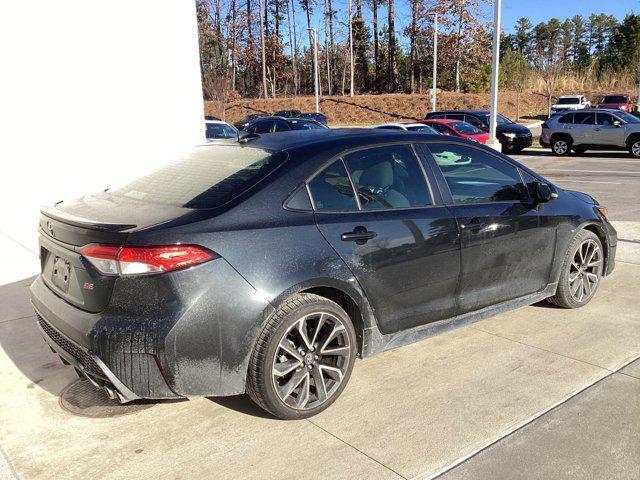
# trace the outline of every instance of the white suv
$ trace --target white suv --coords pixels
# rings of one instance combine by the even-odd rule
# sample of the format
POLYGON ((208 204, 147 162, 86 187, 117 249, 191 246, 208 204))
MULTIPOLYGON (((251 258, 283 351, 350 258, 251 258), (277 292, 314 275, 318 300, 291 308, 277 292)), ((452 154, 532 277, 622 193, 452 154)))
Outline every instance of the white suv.
POLYGON ((559 97, 557 103, 551 106, 551 115, 555 115, 555 114, 570 110, 574 111, 583 109, 587 108, 591 108, 591 102, 587 100, 584 95, 564 95, 559 97))
POLYGON ((628 150, 635 158, 640 158, 640 118, 629 113, 618 110, 606 109, 591 109, 581 111, 569 112, 551 117, 542 124, 542 132, 539 143, 544 147, 551 148, 554 155, 568 155, 572 150, 579 154, 589 150, 628 150))

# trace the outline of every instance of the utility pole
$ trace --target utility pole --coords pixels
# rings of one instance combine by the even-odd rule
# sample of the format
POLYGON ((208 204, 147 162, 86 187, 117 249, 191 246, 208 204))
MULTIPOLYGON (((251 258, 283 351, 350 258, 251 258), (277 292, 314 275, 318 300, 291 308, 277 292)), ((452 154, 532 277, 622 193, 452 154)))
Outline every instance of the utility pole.
POLYGON ((315 101, 315 112, 319 114, 319 83, 318 56, 317 29, 313 28, 306 28, 313 33, 314 51, 313 49, 314 75, 314 79, 315 101))
POLYGON ((492 71, 491 78, 491 100, 489 124, 489 138, 486 145, 499 151, 501 148, 500 144, 496 137, 497 114, 498 92, 499 70, 499 56, 500 52, 499 48, 500 40, 501 18, 501 0, 494 0, 494 21, 492 71))
POLYGON ((350 96, 353 97, 354 95, 354 52, 353 39, 352 16, 352 0, 349 0, 349 41, 350 57, 349 55, 350 63, 350 96))

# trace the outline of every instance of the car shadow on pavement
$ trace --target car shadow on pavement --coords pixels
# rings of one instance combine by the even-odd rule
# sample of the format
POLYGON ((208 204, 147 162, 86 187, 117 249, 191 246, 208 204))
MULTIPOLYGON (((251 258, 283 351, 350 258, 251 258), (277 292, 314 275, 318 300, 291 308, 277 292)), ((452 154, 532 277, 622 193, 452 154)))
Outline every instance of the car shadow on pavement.
MULTIPOLYGON (((573 152, 567 156, 559 156, 554 158, 560 159, 583 158, 587 159, 591 157, 600 159, 603 158, 629 159, 631 158, 628 152, 624 151, 589 151, 581 154, 573 152)), ((544 149, 537 148, 533 149, 525 149, 517 155, 525 155, 529 157, 551 157, 552 153, 550 149, 544 149)))
POLYGON ((275 417, 259 407, 252 401, 248 395, 244 394, 245 395, 238 395, 227 397, 207 397, 207 399, 221 406, 235 411, 244 414, 256 417, 270 419, 274 419, 275 417))
POLYGON ((66 367, 44 342, 36 321, 35 315, 29 300, 29 286, 36 277, 31 277, 15 282, 0 286, 0 304, 3 308, 0 312, 0 347, 9 359, 27 379, 26 388, 30 389, 37 386, 56 396, 72 381, 76 378, 73 370, 66 367))

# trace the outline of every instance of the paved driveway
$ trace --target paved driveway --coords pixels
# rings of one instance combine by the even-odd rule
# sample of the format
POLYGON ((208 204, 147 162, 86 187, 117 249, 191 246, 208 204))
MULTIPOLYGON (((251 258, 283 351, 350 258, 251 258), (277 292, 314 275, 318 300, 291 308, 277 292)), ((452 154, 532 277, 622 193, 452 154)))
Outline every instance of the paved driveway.
POLYGON ((296 479, 307 478, 428 478, 443 473, 454 478, 531 478, 584 478, 583 471, 568 468, 567 457, 585 466, 575 451, 598 452, 588 457, 607 464, 603 476, 625 478, 638 464, 640 418, 637 407, 639 377, 637 363, 614 373, 640 356, 640 265, 637 199, 633 205, 628 201, 638 193, 636 176, 640 163, 608 163, 609 159, 557 161, 532 152, 524 162, 567 185, 582 179, 612 183, 583 183, 582 188, 606 200, 614 218, 620 216, 621 238, 618 267, 612 276, 604 280, 596 297, 586 308, 569 311, 540 304, 520 309, 357 363, 350 383, 341 398, 330 409, 308 420, 285 422, 268 417, 244 396, 221 399, 196 398, 177 402, 161 402, 131 414, 109 418, 89 418, 71 414, 60 406, 59 393, 76 378, 71 368, 63 366, 41 341, 27 298, 28 279, 0 287, 0 444, 5 453, 0 456, 0 476, 16 475, 26 479, 71 478, 216 478, 296 479), (606 170, 626 172, 602 174, 584 172, 562 177, 571 170, 606 170), (622 423, 632 428, 603 428, 622 423), (566 442, 573 438, 573 451, 566 442))

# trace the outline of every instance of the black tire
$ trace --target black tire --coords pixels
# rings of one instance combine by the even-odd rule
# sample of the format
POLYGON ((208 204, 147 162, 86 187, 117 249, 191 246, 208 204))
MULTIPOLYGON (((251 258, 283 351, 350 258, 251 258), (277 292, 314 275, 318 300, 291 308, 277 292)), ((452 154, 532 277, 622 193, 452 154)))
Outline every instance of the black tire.
POLYGON ((572 146, 572 141, 569 137, 563 136, 559 136, 552 139, 551 144, 551 148, 553 155, 558 156, 565 156, 570 154, 572 146))
MULTIPOLYGON (((314 294, 302 293, 290 298, 274 312, 258 337, 250 361, 247 378, 247 393, 257 405, 277 417, 283 419, 301 419, 313 416, 329 407, 341 394, 349 380, 357 353, 356 335, 352 322, 344 310, 335 302, 314 294), (323 313, 327 320, 319 330, 325 335, 326 330, 341 325, 345 329, 339 328, 339 334, 343 344, 348 341, 348 346, 336 347, 349 352, 347 358, 334 355, 323 356, 319 344, 302 354, 294 346, 291 335, 298 338, 303 346, 304 344, 295 324, 306 318, 312 319, 319 312, 323 313), (291 362, 302 365, 279 377, 274 374, 277 365, 284 365, 291 362), (341 381, 325 376, 321 367, 342 370, 341 381), (293 385, 296 376, 304 375, 305 380, 299 383, 283 400, 281 396, 288 385, 293 385), (309 402, 300 409, 290 404, 304 401, 303 387, 309 402), (316 383, 318 372, 322 379, 323 390, 319 389, 316 383), (285 358, 291 350, 302 360, 285 358), (290 342, 286 349, 282 348, 283 343, 290 342), (321 390, 326 398, 321 401, 321 390), (336 362, 335 366, 328 362, 336 362)), ((309 330, 308 324, 304 322, 308 336, 313 333, 313 327, 309 330)), ((319 333, 313 337, 321 338, 319 333)))
MULTIPOLYGON (((587 304, 594 296, 600 283, 604 264, 604 250, 600 240, 596 234, 588 230, 581 230, 571 241, 564 257, 558 285, 555 295, 547 299, 550 303, 563 308, 578 308, 587 304), (576 257, 580 258, 579 250, 586 245, 592 245, 598 247, 597 265, 581 270, 577 265, 580 261, 575 262, 576 257), (573 291, 580 292, 582 297, 588 287, 589 293, 580 299, 573 291), (594 277, 596 283, 592 283, 594 277), (573 276, 575 280, 571 281, 573 276)), ((586 258, 587 265, 590 259, 586 258)))
POLYGON ((636 136, 629 141, 629 152, 632 157, 636 158, 640 158, 640 137, 636 136))

